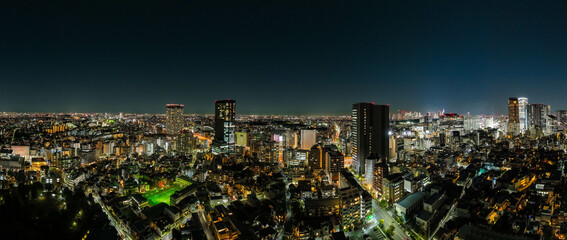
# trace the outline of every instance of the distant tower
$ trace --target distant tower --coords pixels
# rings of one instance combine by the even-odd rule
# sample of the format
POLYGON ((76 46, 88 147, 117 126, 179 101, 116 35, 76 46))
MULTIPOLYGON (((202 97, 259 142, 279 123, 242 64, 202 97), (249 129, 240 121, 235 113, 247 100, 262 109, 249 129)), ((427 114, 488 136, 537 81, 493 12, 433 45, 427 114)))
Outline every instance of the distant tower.
POLYGON ((171 135, 175 135, 181 131, 183 129, 184 125, 183 113, 184 105, 178 104, 167 104, 166 107, 166 124, 165 126, 166 130, 166 134, 171 135))
POLYGON ((300 144, 301 149, 305 150, 309 150, 313 147, 312 146, 316 144, 316 130, 312 129, 302 129, 300 132, 300 144))
POLYGON ((196 141, 194 137, 193 138, 193 133, 188 129, 182 129, 178 135, 176 149, 178 153, 178 154, 185 155, 189 154, 195 147, 196 145, 196 141))
POLYGON ((550 105, 540 104, 530 104, 528 108, 528 112, 529 126, 530 132, 537 133, 543 133, 544 129, 546 128, 547 122, 547 117, 550 113, 550 105))
POLYGON ((559 120, 559 125, 563 130, 567 129, 567 110, 558 110, 557 112, 558 122, 559 120))
POLYGON ((235 104, 235 100, 225 100, 215 101, 215 141, 223 142, 229 144, 235 144, 236 141, 235 136, 235 104))
POLYGON ((518 98, 509 98, 508 101, 508 133, 514 135, 519 133, 519 122, 520 124, 519 115, 519 103, 518 98))
POLYGON ((372 103, 357 103, 353 105, 352 112, 352 149, 353 163, 357 174, 362 175, 366 174, 366 160, 371 153, 376 153, 379 158, 385 161, 389 160, 389 140, 388 136, 389 124, 389 105, 375 105, 372 103))
POLYGON ((528 107, 528 98, 523 97, 519 97, 521 98, 518 98, 519 106, 519 125, 520 131, 521 133, 525 133, 529 126, 528 121, 527 115, 528 107))

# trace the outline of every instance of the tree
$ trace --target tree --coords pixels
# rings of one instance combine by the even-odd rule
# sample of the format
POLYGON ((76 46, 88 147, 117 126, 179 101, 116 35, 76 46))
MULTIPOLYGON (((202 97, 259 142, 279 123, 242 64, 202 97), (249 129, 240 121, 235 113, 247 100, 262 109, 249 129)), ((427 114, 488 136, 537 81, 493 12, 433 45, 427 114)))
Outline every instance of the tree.
POLYGON ((392 226, 391 224, 387 230, 386 229, 386 234, 390 236, 392 236, 394 232, 395 228, 395 227, 392 223, 392 226))
POLYGON ((386 208, 388 207, 388 202, 386 200, 382 199, 380 202, 380 206, 385 209, 386 208))

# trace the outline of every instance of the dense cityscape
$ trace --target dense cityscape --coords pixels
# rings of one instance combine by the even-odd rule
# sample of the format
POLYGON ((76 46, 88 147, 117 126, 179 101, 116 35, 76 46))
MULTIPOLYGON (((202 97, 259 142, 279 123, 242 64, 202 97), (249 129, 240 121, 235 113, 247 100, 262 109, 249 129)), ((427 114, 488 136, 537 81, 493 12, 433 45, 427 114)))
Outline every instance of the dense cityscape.
POLYGON ((0 0, 0 111, 0 240, 441 240, 567 240, 567 34, 567 0, 509 0, 487 1, 457 0, 394 0, 321 1, 313 0, 256 1, 236 0, 0 0))
POLYGON ((294 116, 238 115, 237 100, 218 100, 214 102, 214 115, 185 114, 183 104, 166 104, 163 114, 93 113, 1 113, 0 188, 0 229, 9 239, 63 238, 68 239, 417 239, 564 239, 567 231, 567 187, 564 180, 567 143, 567 110, 552 111, 549 105, 528 102, 527 98, 508 98, 508 115, 471 115, 441 111, 424 113, 400 110, 390 112, 390 106, 371 103, 354 103, 351 116, 294 116))

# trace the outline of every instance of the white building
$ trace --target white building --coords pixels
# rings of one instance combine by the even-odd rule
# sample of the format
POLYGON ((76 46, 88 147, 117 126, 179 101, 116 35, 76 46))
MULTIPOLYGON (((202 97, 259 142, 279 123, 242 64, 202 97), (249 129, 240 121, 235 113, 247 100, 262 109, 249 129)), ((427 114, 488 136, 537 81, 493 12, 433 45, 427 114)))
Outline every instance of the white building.
POLYGON ((529 124, 528 123, 528 118, 527 114, 528 108, 528 98, 524 97, 520 97, 519 99, 518 97, 519 107, 519 117, 520 129, 521 133, 525 133, 525 132, 528 128, 529 124))
POLYGON ((301 144, 301 149, 306 150, 310 150, 313 145, 315 145, 316 141, 316 130, 308 129, 303 129, 305 130, 301 130, 300 142, 301 144))

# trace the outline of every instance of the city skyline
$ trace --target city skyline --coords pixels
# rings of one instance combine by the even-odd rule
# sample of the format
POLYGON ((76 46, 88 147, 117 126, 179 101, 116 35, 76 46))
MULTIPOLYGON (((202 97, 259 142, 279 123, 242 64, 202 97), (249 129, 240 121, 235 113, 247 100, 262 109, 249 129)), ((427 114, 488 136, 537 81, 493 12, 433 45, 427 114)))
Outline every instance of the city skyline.
POLYGON ((567 0, 435 1, 311 1, 299 0, 271 1, 183 0, 149 1, 83 0, 44 1, 0 0, 0 181, 0 229, 2 239, 206 240, 461 240, 496 239, 521 240, 567 240, 567 73, 567 0))
MULTIPOLYGON (((409 113, 431 114, 440 113, 448 113, 466 116, 467 115, 482 116, 480 115, 489 116, 498 116, 507 115, 510 110, 508 105, 508 108, 501 112, 487 113, 456 112, 452 111, 449 109, 440 108, 430 111, 410 110, 401 108, 397 108, 390 112, 390 115, 396 115, 404 112, 409 113)), ((153 112, 134 112, 118 111, 114 112, 110 111, 93 112, 79 111, 47 112, 29 112, 7 111, 1 111, 0 113, 15 113, 46 114, 56 114, 60 113, 79 114, 155 114, 159 115, 161 114, 168 115, 162 111, 165 109, 161 109, 161 111, 153 112)), ((252 113, 244 111, 242 114, 240 110, 238 115, 255 116, 253 115, 264 116, 330 116, 350 116, 352 112, 342 113, 300 113, 299 114, 293 113, 252 113)), ((214 116, 216 111, 203 112, 186 112, 181 115, 209 115, 214 116)), ((566 109, 554 108, 549 104, 545 104, 550 106, 552 110, 550 113, 553 114, 563 111, 567 111, 566 109)), ((184 107, 186 105, 182 103, 167 103, 165 106, 167 111, 170 105, 179 105, 184 107)), ((530 104, 544 104, 543 102, 530 102, 530 104)), ((526 97, 511 97, 507 99, 513 98, 526 99, 526 97)), ((224 100, 214 100, 215 106, 218 101, 226 101, 224 100)), ((362 101, 353 102, 356 103, 366 103, 362 101)), ((390 104, 382 104, 385 105, 390 106, 390 104)), ((374 102, 366 102, 370 103, 374 104, 374 102)), ((232 99, 225 99, 230 101, 232 99)))
POLYGON ((210 2, 126 3, 74 2, 67 5, 8 3, 0 11, 0 20, 4 35, 0 40, 3 54, 0 58, 0 79, 8 91, 0 97, 0 111, 13 112, 111 112, 162 113, 164 103, 176 102, 187 104, 186 113, 209 113, 212 100, 226 98, 239 99, 242 114, 347 114, 353 102, 372 102, 390 104, 392 108, 424 112, 442 109, 459 113, 505 113, 506 107, 501 100, 513 96, 522 96, 551 105, 555 109, 567 109, 567 104, 561 90, 567 87, 567 47, 564 43, 567 39, 567 3, 563 1, 509 3, 500 1, 479 5, 467 2, 407 3, 362 2, 358 3, 330 3, 324 8, 315 2, 294 4, 273 2, 256 4, 238 3, 217 4, 210 2))

